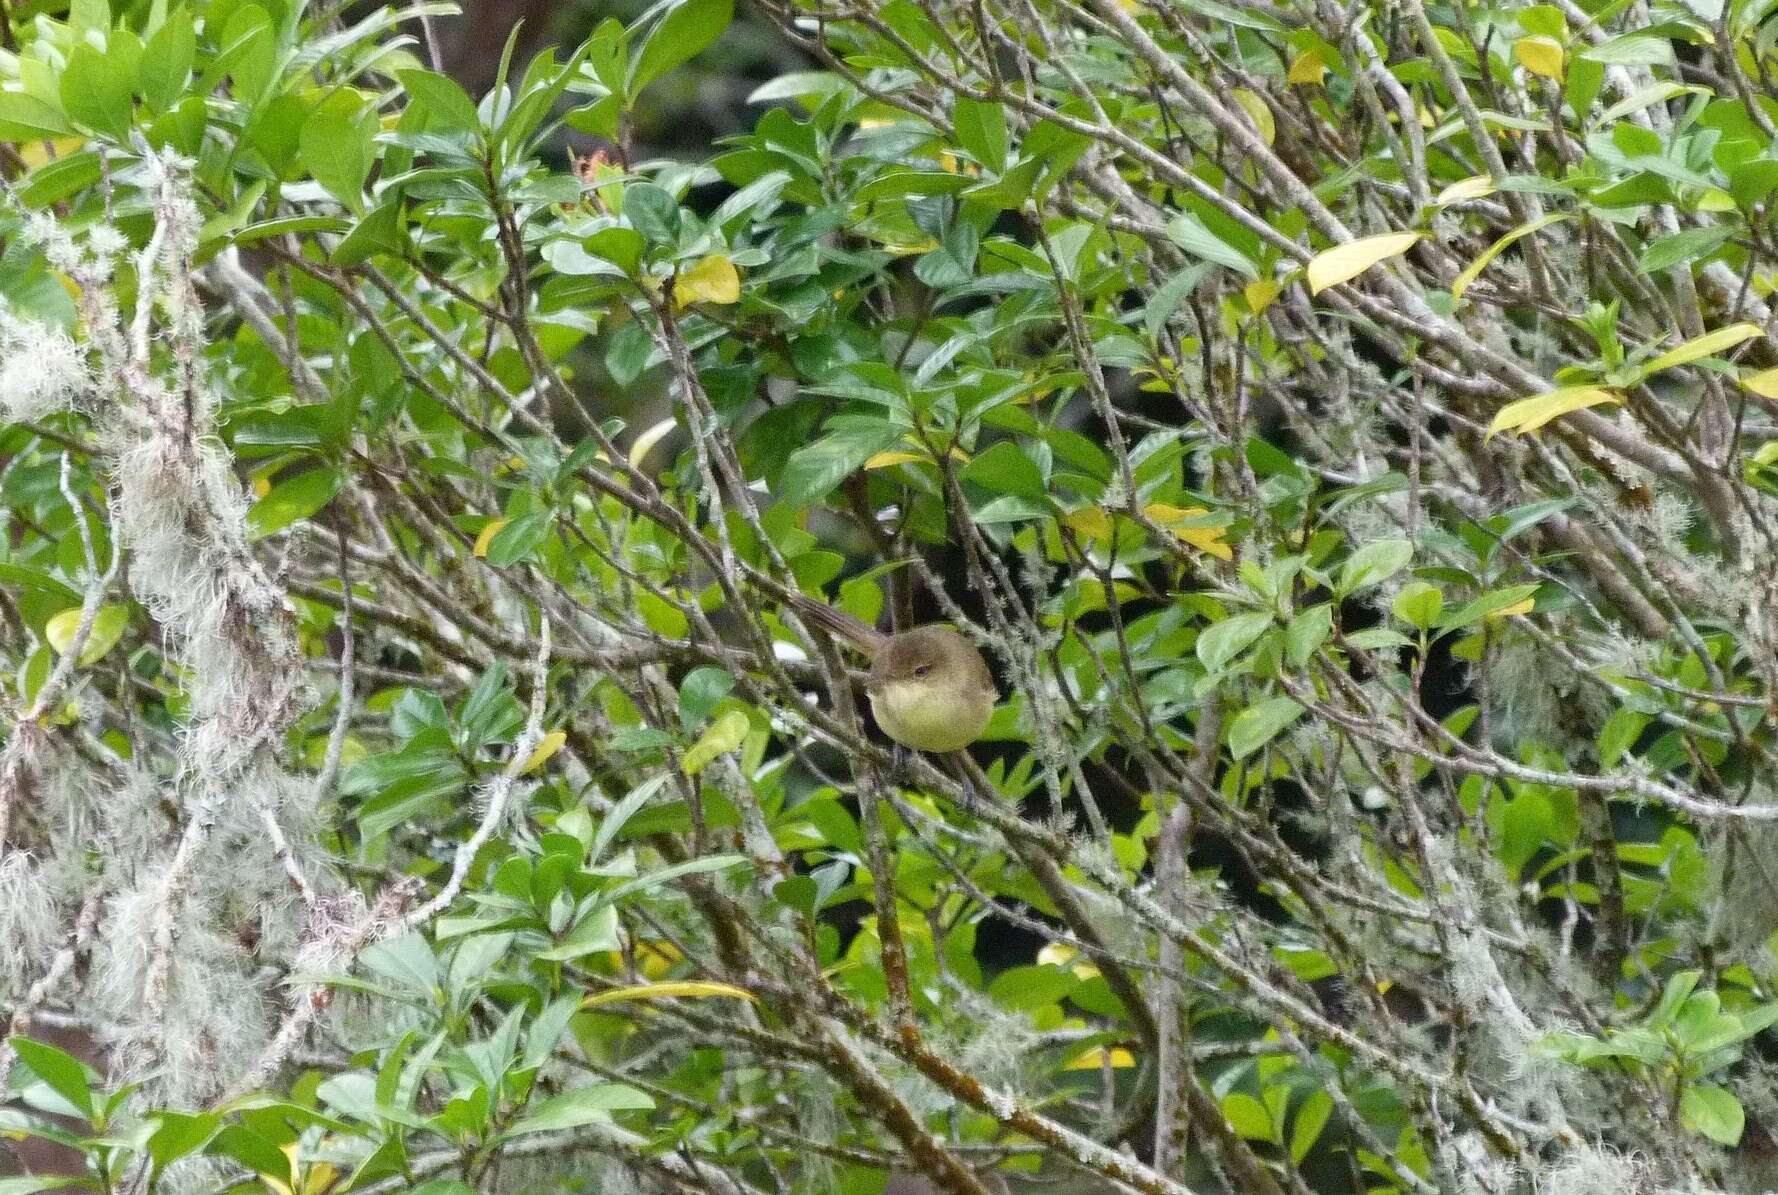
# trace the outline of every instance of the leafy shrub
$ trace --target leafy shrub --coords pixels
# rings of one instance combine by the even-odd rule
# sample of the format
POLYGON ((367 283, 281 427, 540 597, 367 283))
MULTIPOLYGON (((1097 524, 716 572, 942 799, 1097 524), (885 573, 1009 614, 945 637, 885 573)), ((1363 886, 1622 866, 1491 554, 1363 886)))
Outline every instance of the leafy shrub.
POLYGON ((1773 982, 1774 398, 1768 203, 1778 180, 1770 4, 1269 6, 1221 1, 760 6, 813 67, 764 84, 751 128, 695 162, 641 160, 630 136, 654 86, 725 36, 731 0, 678 0, 499 74, 482 98, 424 66, 412 35, 448 6, 310 8, 285 0, 77 0, 12 8, 1 62, 0 641, 12 674, 0 768, 1 1132, 73 1149, 79 1174, 0 1179, 0 1189, 881 1191, 897 1171, 961 1194, 1066 1179, 1143 1192, 1750 1190, 1770 1184, 1773 982), (886 750, 862 712, 848 656, 796 613, 800 593, 889 624, 950 620, 988 652, 1005 699, 968 760, 886 750))

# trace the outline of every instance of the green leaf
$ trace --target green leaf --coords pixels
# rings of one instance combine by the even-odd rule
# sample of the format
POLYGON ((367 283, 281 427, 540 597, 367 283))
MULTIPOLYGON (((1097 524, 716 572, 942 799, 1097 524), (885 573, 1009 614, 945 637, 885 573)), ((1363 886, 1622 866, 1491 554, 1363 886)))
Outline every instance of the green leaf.
POLYGON ((677 240, 680 221, 679 205, 670 193, 658 185, 648 182, 637 182, 627 186, 623 193, 623 213, 633 229, 653 244, 670 244, 677 240))
POLYGON ((1649 243, 1638 258, 1638 265, 1644 272, 1653 273, 1693 261, 1714 251, 1735 233, 1734 226, 1726 224, 1714 224, 1702 227, 1687 229, 1661 237, 1649 243))
POLYGON ((868 419, 837 426, 829 434, 791 454, 781 474, 777 492, 782 501, 793 507, 807 505, 825 496, 847 476, 861 467, 873 455, 900 442, 903 433, 900 428, 879 419, 868 419))
POLYGON ((15 141, 47 140, 70 134, 73 130, 66 116, 55 106, 37 97, 20 92, 0 92, 0 139, 15 141))
POLYGON ((1761 330, 1757 324, 1743 322, 1727 326, 1687 341, 1647 362, 1642 368, 1644 376, 1669 368, 1697 361, 1736 346, 1751 338, 1761 336, 1761 330))
POLYGON ((998 175, 1005 170, 1008 153, 1008 136, 1004 110, 999 103, 959 97, 954 104, 953 117, 958 144, 987 171, 998 175))
POLYGON ((620 884, 607 895, 614 902, 632 894, 650 890, 677 878, 723 870, 748 862, 746 856, 728 854, 703 856, 685 861, 620 884))
POLYGON ((1408 564, 1413 554, 1412 544, 1404 539, 1389 539, 1365 544, 1352 553, 1344 564, 1336 591, 1342 598, 1386 580, 1408 564))
POLYGON ((1645 1022, 1650 1028, 1661 1029, 1669 1025, 1692 994, 1702 974, 1699 970, 1692 969, 1676 973, 1669 978, 1660 1000, 1645 1022))
POLYGON ((1635 744, 1651 719, 1650 715, 1626 706, 1617 709, 1607 718, 1598 733, 1596 748, 1601 768, 1609 769, 1616 766, 1635 744))
POLYGON ((1441 631, 1457 630, 1477 622, 1490 615, 1517 605, 1533 595, 1538 587, 1534 582, 1488 592, 1439 620, 1438 625, 1441 631))
POLYGON ((181 7, 174 11, 148 41, 138 71, 138 81, 142 95, 149 107, 158 112, 167 110, 181 95, 188 82, 195 55, 196 41, 192 18, 187 8, 181 7))
POLYGON ((1301 1163, 1319 1138, 1333 1110, 1334 1101, 1326 1091, 1318 1089, 1310 1094, 1298 1109, 1295 1118, 1290 1141, 1290 1151, 1293 1161, 1301 1163))
POLYGON ((221 1125, 221 1118, 212 1114, 194 1114, 162 1109, 147 1114, 158 1125, 147 1141, 148 1151, 158 1166, 162 1168, 204 1146, 221 1125))
POLYGON ((104 32, 111 28, 111 11, 108 0, 69 0, 67 21, 69 28, 80 35, 95 31, 104 32))
POLYGON ((1261 1101, 1244 1092, 1235 1091, 1224 1096, 1221 1105, 1224 1116, 1239 1135, 1250 1140, 1270 1141, 1274 1139, 1275 1130, 1270 1112, 1261 1101))
POLYGON ((394 981, 407 991, 427 997, 433 996, 440 982, 440 972, 437 959, 430 946, 420 934, 411 932, 400 937, 375 943, 361 954, 360 960, 366 969, 376 976, 394 981))
POLYGON ((486 553, 487 562, 494 567, 507 567, 528 558, 545 540, 553 529, 556 517, 554 510, 542 510, 528 513, 510 520, 490 540, 486 553))
POLYGON ((652 799, 671 778, 664 772, 639 785, 623 798, 601 821, 587 852, 587 858, 594 864, 603 860, 606 849, 632 816, 652 799))
POLYGON ((64 109, 76 123, 118 142, 127 142, 133 122, 132 99, 132 78, 89 43, 82 41, 73 48, 60 81, 60 92, 64 109))
POLYGON ((988 987, 988 995, 1009 1008, 1018 1011, 1033 1011, 1046 1005, 1055 1003, 1079 986, 1080 980, 1069 968, 1047 965, 1022 965, 1008 968, 995 977, 988 987))
POLYGON ((1579 51, 1578 57, 1599 64, 1651 68, 1658 65, 1671 65, 1673 59, 1672 45, 1668 38, 1648 33, 1629 33, 1579 51))
POLYGON ((1002 493, 1012 494, 1042 503, 1048 499, 1048 489, 1039 466, 1014 442, 1003 440, 996 442, 980 453, 959 473, 963 480, 1002 493))
POLYGON ((1228 744, 1233 758, 1238 761, 1254 753, 1297 719, 1303 713, 1303 707, 1292 698, 1278 695, 1245 710, 1234 719, 1228 731, 1228 744))
POLYGON ((398 256, 403 252, 404 244, 401 234, 401 219, 404 204, 400 196, 395 196, 377 207, 364 217, 334 249, 328 259, 330 265, 348 267, 360 264, 379 252, 398 256))
POLYGON ((423 69, 397 70, 397 77, 406 91, 426 107, 428 112, 446 127, 454 131, 477 132, 481 129, 480 117, 474 102, 462 86, 449 76, 423 69))
POLYGON ((647 365, 654 349, 646 327, 640 320, 630 320, 622 324, 611 337, 604 363, 614 382, 620 386, 628 386, 636 380, 647 365))
POLYGON ((339 472, 330 466, 307 471, 295 477, 277 484, 249 510, 247 517, 250 538, 257 539, 266 537, 318 512, 337 494, 342 482, 339 472))
POLYGON ((1248 256, 1218 236, 1194 214, 1187 212, 1179 215, 1167 225, 1166 231, 1169 238, 1184 251, 1200 259, 1232 269, 1250 279, 1259 278, 1258 268, 1248 256))
POLYGON ((1739 1143, 1744 1129, 1745 1113, 1738 1099, 1727 1089, 1711 1083, 1694 1083, 1686 1087, 1681 1097, 1681 1112, 1684 1125, 1725 1146, 1734 1146, 1739 1143))
POLYGON ((613 226, 588 235, 582 246, 586 252, 610 262, 628 276, 637 275, 646 247, 646 240, 636 229, 622 226, 613 226))
POLYGON ((299 153, 302 163, 320 184, 350 209, 359 210, 363 207, 363 186, 374 161, 373 139, 378 125, 375 110, 354 91, 341 90, 333 93, 305 119, 299 138, 299 153))
POLYGON ((0 1195, 33 1195, 40 1192, 87 1184, 87 1180, 79 1176, 65 1175, 60 1176, 50 1175, 18 1178, 0 1178, 0 1195))
POLYGON ((620 949, 621 943, 615 905, 607 904, 597 908, 580 922, 560 945, 536 953, 534 957, 547 961, 570 961, 591 953, 620 949))
POLYGON ((733 0, 681 0, 650 32, 642 44, 631 68, 628 89, 632 98, 656 78, 691 59, 715 42, 733 19, 733 0))
POLYGON ((1392 604, 1392 611, 1398 619, 1423 631, 1428 630, 1436 623, 1443 608, 1443 592, 1437 587, 1427 582, 1415 580, 1406 584, 1396 596, 1392 604))
POLYGON ((1272 624, 1272 616, 1264 611, 1251 611, 1234 615, 1205 629, 1198 638, 1195 649, 1199 659, 1210 673, 1218 672, 1231 660, 1255 641, 1272 624))
POLYGON ((78 1060, 56 1047, 20 1036, 12 1036, 6 1042, 34 1074, 71 1105, 90 1118, 95 1108, 85 1066, 78 1060))
POLYGON ((241 1124, 228 1124, 218 1132, 207 1147, 206 1153, 232 1159, 257 1174, 269 1176, 289 1188, 294 1179, 290 1158, 280 1150, 277 1143, 241 1124))
POLYGON ((227 55, 236 95, 250 105, 256 104, 271 83, 278 65, 278 43, 271 19, 265 10, 256 4, 247 4, 235 10, 223 30, 221 40, 227 55))
POLYGON ((1330 635, 1333 621, 1333 609, 1331 603, 1322 603, 1301 612, 1292 619, 1286 630, 1286 656, 1292 666, 1303 667, 1330 635))
MULTIPOLYGON (((131 620, 127 606, 113 605, 101 607, 95 616, 77 663, 81 667, 88 667, 104 657, 119 641, 131 620)), ((81 607, 61 611, 47 620, 44 629, 44 637, 58 654, 65 655, 71 647, 81 619, 81 607)))

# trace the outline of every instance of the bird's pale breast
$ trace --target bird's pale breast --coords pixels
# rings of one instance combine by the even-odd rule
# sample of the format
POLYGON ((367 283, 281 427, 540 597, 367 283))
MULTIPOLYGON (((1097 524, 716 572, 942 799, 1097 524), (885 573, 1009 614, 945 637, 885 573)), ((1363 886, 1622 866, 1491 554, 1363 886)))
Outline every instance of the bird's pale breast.
POLYGON ((975 741, 984 730, 992 714, 994 702, 993 691, 973 687, 934 691, 932 685, 919 681, 895 681, 886 684, 871 694, 872 711, 879 725, 889 737, 916 750, 939 752, 959 750, 975 741))

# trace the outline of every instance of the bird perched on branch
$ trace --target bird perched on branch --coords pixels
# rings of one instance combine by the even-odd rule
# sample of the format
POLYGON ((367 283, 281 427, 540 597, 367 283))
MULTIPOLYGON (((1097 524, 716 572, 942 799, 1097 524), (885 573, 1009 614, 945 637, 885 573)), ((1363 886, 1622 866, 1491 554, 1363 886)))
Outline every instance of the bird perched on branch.
POLYGON ((927 625, 889 635, 828 604, 797 594, 792 606, 809 621, 852 644, 872 660, 865 686, 876 722, 893 741, 917 750, 939 753, 961 750, 982 735, 999 695, 981 651, 961 635, 943 626, 927 625))

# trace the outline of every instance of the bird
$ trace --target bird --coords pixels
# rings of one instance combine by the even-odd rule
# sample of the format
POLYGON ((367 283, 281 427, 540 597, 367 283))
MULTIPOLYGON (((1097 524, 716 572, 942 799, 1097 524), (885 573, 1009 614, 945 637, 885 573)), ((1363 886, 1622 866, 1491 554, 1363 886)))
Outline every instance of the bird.
POLYGON ((977 740, 986 728, 999 695, 986 662, 978 649, 961 634, 943 625, 929 624, 888 635, 840 609, 803 595, 796 595, 795 610, 823 629, 847 641, 872 660, 865 684, 875 722, 892 741, 915 750, 936 753, 957 752, 977 740))

